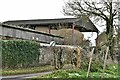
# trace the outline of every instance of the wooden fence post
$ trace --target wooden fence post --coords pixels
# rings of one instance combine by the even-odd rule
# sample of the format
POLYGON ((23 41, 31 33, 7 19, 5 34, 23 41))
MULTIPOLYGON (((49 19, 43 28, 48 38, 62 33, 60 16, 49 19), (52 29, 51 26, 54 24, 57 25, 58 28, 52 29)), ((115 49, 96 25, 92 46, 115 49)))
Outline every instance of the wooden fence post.
POLYGON ((93 48, 90 56, 89 67, 88 65, 87 77, 89 76, 90 69, 92 60, 92 56, 94 52, 94 48, 93 48))
POLYGON ((109 47, 107 47, 105 56, 103 68, 103 73, 105 70, 106 66, 106 62, 109 49, 109 47))

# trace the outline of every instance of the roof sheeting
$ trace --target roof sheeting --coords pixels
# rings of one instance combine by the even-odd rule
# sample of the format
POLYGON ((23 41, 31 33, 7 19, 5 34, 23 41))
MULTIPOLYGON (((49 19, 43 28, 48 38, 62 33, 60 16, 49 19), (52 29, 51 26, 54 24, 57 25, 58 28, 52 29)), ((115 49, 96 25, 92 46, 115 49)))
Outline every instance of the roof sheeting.
POLYGON ((24 24, 50 24, 63 23, 72 23, 77 21, 81 19, 75 18, 61 18, 57 19, 42 19, 28 20, 22 20, 8 21, 2 23, 9 24, 13 24, 17 25, 24 24))
POLYGON ((58 24, 63 23, 67 24, 71 24, 75 23, 75 25, 78 25, 76 26, 86 28, 86 32, 90 31, 93 32, 98 32, 98 29, 96 27, 89 18, 85 17, 80 17, 82 18, 65 18, 51 19, 42 19, 28 20, 22 20, 8 21, 2 23, 6 24, 19 25, 45 25, 58 24))

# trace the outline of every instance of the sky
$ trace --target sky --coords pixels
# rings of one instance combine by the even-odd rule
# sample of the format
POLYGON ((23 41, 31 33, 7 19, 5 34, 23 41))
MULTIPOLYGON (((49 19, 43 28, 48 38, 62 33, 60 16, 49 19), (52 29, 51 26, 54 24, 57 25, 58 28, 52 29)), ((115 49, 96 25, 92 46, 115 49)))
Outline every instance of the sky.
POLYGON ((71 17, 69 16, 64 16, 62 12, 62 6, 64 5, 64 1, 62 0, 0 0, 1 4, 0 5, 0 9, 2 12, 0 14, 0 22, 2 22, 8 20, 17 20, 32 19, 42 19, 47 18, 45 19, 52 18, 58 18, 67 17, 71 17))
MULTIPOLYGON (((0 16, 0 22, 2 22, 10 20, 21 20, 36 19, 43 19, 58 18, 64 18, 73 17, 71 16, 65 16, 62 11, 62 7, 66 4, 63 2, 69 1, 67 0, 0 0, 0 11, 1 9, 0 16)), ((97 36, 98 35, 94 33, 94 35, 91 39, 92 43, 94 43, 97 36)), ((84 33, 84 35, 86 39, 91 36, 92 32, 91 34, 89 33, 84 33)))

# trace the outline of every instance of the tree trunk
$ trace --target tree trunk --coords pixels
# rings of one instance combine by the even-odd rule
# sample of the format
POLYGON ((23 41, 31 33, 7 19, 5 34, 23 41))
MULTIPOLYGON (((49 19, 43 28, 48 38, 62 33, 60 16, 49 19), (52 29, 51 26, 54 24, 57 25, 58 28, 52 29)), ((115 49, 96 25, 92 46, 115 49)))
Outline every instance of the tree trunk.
POLYGON ((106 28, 107 32, 107 42, 108 40, 107 44, 108 42, 107 46, 109 47, 109 52, 108 52, 110 55, 113 61, 113 57, 114 45, 114 40, 113 35, 114 33, 113 20, 112 7, 112 2, 108 3, 110 4, 110 13, 109 17, 106 21, 107 26, 106 24, 107 28, 106 26, 107 30, 106 28))
POLYGON ((109 52, 108 52, 110 55, 113 61, 113 57, 114 45, 114 36, 113 38, 114 31, 113 33, 114 29, 114 28, 112 24, 113 22, 112 18, 111 20, 107 21, 107 32, 106 30, 107 38, 107 45, 109 48, 109 52))

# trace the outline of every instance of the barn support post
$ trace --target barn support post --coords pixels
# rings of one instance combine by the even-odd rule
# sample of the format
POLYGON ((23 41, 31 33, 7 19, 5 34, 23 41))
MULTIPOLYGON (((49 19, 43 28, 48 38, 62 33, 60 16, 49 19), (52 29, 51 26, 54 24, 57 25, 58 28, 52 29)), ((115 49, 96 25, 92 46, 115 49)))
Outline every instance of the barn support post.
POLYGON ((51 34, 51 26, 49 24, 49 34, 51 34))
POLYGON ((74 45, 74 31, 75 23, 73 21, 72 30, 72 45, 74 45))

